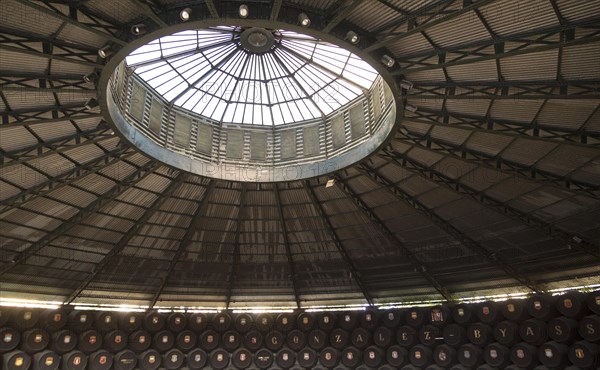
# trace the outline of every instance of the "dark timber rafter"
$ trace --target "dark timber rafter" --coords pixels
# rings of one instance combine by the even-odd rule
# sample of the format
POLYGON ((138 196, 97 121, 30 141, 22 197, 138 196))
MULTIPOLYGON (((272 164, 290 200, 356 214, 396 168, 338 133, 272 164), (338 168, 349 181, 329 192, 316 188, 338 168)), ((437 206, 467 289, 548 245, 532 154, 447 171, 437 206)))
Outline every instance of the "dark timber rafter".
POLYGON ((387 151, 387 155, 379 155, 387 161, 391 161, 404 168, 404 170, 423 176, 447 187, 458 193, 467 195, 477 201, 524 224, 534 227, 546 233, 549 237, 561 240, 567 245, 573 245, 585 253, 596 257, 600 257, 600 245, 587 240, 578 235, 573 235, 542 219, 534 216, 527 212, 522 211, 504 202, 495 199, 484 192, 475 190, 442 172, 426 166, 417 162, 406 153, 393 152, 387 151))
POLYGON ((174 193, 189 176, 180 172, 166 189, 156 199, 153 203, 119 240, 109 252, 103 257, 101 261, 97 263, 94 269, 82 283, 75 289, 69 295, 65 301, 65 304, 71 304, 104 269, 128 244, 132 238, 136 236, 141 228, 145 226, 147 222, 174 193))
POLYGON ((309 181, 308 180, 304 182, 304 186, 312 202, 313 206, 318 213, 321 219, 325 224, 326 227, 329 232, 333 242, 346 265, 349 271, 351 279, 353 279, 364 297, 368 304, 372 306, 374 303, 373 299, 363 282, 361 276, 354 263, 348 254, 343 244, 342 244, 338 234, 326 213, 321 201, 318 198, 309 181))
POLYGON ((415 269, 417 271, 429 282, 442 297, 448 301, 454 301, 456 300, 448 290, 439 283, 436 278, 429 273, 423 263, 415 256, 413 252, 408 249, 402 240, 397 237, 396 235, 384 222, 351 188, 341 176, 336 176, 336 185, 356 204, 357 208, 361 210, 384 234, 402 253, 411 263, 415 269))
POLYGON ((482 257, 487 261, 503 270, 507 275, 534 292, 541 292, 544 290, 535 283, 501 259, 494 253, 476 241, 430 209, 418 199, 413 196, 399 187, 393 182, 381 175, 377 170, 366 164, 356 167, 357 170, 371 178, 400 200, 405 202, 427 217, 427 218, 458 241, 482 257))
POLYGON ((281 227, 281 231, 288 260, 289 267, 290 271, 290 283, 291 283, 296 303, 298 309, 301 308, 299 292, 298 292, 296 280, 297 276, 297 273, 290 246, 287 227, 283 213, 283 209, 280 192, 277 183, 273 184, 275 199, 276 200, 278 216, 281 227))
POLYGON ((64 221, 56 228, 35 242, 18 254, 13 263, 7 263, 0 267, 0 277, 25 261, 47 245, 67 232, 72 228, 78 225, 89 216, 93 214, 114 200, 114 198, 121 194, 152 173, 162 165, 154 161, 148 161, 146 164, 140 167, 121 181, 116 184, 84 208, 80 210, 70 218, 64 221))
POLYGON ((246 206, 246 200, 247 192, 245 184, 241 182, 241 188, 240 201, 238 209, 238 213, 234 243, 233 261, 232 262, 228 278, 228 285, 226 301, 226 309, 228 309, 230 305, 236 278, 240 262, 240 239, 242 231, 242 225, 244 213, 244 210, 246 206))
POLYGON ((188 226, 185 234, 181 241, 177 250, 171 260, 167 271, 161 279, 162 281, 150 302, 149 307, 151 309, 155 306, 168 283, 170 277, 181 257, 188 247, 193 242, 192 238, 195 234, 201 222, 203 217, 206 217, 206 211, 208 207, 210 198, 216 185, 216 180, 211 179, 208 185, 193 217, 188 226))

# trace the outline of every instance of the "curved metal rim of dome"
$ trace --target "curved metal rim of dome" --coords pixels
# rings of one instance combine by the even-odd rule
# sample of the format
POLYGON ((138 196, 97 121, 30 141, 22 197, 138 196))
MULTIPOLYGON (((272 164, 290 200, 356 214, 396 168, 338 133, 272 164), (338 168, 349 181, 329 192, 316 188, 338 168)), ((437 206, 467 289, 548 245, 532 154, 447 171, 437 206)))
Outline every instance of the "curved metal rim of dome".
MULTIPOLYGON (((217 19, 206 19, 192 20, 185 22, 180 21, 168 26, 159 27, 137 38, 133 38, 125 45, 110 55, 100 75, 97 86, 99 103, 105 119, 113 128, 120 138, 137 148, 140 147, 127 135, 122 133, 118 127, 122 126, 113 121, 112 113, 116 113, 116 109, 108 102, 108 90, 110 78, 123 60, 132 52, 142 46, 156 39, 190 29, 204 29, 226 25, 232 25, 244 27, 260 27, 272 29, 284 29, 320 39, 352 52, 375 69, 390 89, 394 98, 396 115, 395 121, 384 139, 378 139, 379 145, 361 159, 354 158, 350 161, 345 161, 336 171, 343 170, 352 166, 361 161, 365 160, 387 146, 393 137, 393 133, 399 128, 403 117, 403 102, 401 98, 400 88, 396 79, 385 66, 372 55, 346 41, 331 34, 312 27, 304 27, 297 24, 281 21, 274 21, 262 19, 221 18, 217 19)), ((159 156, 155 156, 150 153, 146 153, 159 161, 168 165, 176 165, 179 161, 166 161, 159 156)), ((179 14, 180 9, 185 8, 181 6, 167 12, 166 19, 173 19, 173 13, 179 14)), ((301 177, 305 179, 319 177, 327 173, 315 173, 314 175, 301 177)), ((276 180, 267 182, 274 182, 289 181, 282 178, 272 177, 276 180)), ((318 22, 312 22, 311 26, 318 24, 318 22)), ((317 17, 316 13, 310 17, 317 17)))

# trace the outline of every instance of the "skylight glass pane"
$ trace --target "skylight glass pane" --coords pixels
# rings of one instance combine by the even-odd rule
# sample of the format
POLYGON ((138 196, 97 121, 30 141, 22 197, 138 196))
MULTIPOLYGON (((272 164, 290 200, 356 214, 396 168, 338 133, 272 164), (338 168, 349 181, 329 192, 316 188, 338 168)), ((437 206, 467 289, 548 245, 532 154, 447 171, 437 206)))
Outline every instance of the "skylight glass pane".
POLYGON ((246 50, 240 40, 241 28, 224 26, 201 30, 190 30, 163 37, 137 49, 126 58, 127 65, 135 66, 135 72, 169 102, 207 117, 216 121, 265 125, 290 123, 317 118, 330 113, 361 95, 364 89, 370 88, 378 73, 367 64, 349 51, 310 36, 282 30, 273 31, 274 44, 269 51, 257 53, 246 50))

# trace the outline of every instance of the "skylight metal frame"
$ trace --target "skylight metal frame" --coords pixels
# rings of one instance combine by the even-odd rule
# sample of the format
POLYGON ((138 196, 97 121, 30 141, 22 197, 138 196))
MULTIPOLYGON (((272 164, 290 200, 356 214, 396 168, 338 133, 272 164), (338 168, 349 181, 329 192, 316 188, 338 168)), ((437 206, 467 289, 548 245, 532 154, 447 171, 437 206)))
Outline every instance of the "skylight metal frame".
POLYGON ((253 53, 245 49, 240 42, 241 27, 225 26, 179 32, 158 38, 136 49, 126 57, 126 63, 141 78, 165 98, 171 106, 179 106, 223 124, 281 125, 322 118, 353 100, 372 86, 378 74, 372 67, 350 51, 314 37, 289 31, 273 30, 276 41, 273 47, 265 53, 253 53), (324 52, 329 58, 320 57, 324 52))

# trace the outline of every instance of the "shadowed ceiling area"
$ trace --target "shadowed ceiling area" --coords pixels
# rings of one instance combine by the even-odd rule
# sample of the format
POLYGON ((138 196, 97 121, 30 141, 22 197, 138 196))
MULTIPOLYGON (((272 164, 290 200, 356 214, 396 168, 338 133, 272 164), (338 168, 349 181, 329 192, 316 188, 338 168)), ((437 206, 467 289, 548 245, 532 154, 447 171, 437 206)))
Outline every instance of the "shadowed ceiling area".
MULTIPOLYGON (((142 153, 117 134, 96 102, 104 92, 98 92, 97 79, 110 59, 98 56, 98 50, 110 43, 115 51, 136 40, 130 28, 142 22, 150 33, 183 23, 178 14, 190 3, 171 0, 119 0, 57 1, 3 0, 0 4, 0 290, 2 296, 72 303, 216 308, 368 305, 427 300, 453 300, 480 295, 541 291, 596 282, 600 273, 600 2, 573 0, 313 0, 197 1, 192 8, 191 21, 232 26, 241 4, 247 4, 251 21, 288 23, 293 32, 301 30, 298 12, 310 17, 308 29, 325 33, 349 50, 379 61, 386 55, 394 61, 393 66, 373 65, 396 84, 398 106, 406 107, 387 143, 363 161, 325 176, 274 183, 246 183, 203 177, 172 168, 142 153), (349 30, 361 37, 355 46, 346 39, 349 30)), ((352 137, 348 121, 344 136, 352 137)))

